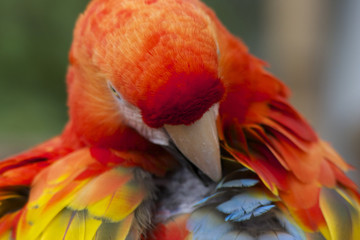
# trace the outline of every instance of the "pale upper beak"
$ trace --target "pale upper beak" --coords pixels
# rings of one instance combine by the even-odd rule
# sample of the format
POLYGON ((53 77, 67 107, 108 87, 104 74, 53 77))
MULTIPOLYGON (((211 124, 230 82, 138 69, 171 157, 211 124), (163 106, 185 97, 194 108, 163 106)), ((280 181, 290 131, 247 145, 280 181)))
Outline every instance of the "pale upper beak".
POLYGON ((216 104, 208 110, 199 120, 190 125, 163 125, 172 140, 176 146, 184 156, 214 181, 219 181, 222 175, 220 156, 220 149, 216 124, 216 120, 218 115, 218 104, 216 104))

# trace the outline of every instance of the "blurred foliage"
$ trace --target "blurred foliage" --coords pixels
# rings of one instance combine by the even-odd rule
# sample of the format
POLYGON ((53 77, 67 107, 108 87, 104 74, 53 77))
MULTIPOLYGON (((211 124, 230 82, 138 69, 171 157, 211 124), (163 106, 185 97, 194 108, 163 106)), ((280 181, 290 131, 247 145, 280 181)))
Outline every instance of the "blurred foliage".
MULTIPOLYGON (((87 4, 87 0, 64 0, 60 1, 38 0, 29 1, 23 0, 12 0, 10 1, 0 1, 0 71, 1 75, 0 90, 0 157, 13 153, 36 144, 61 132, 67 118, 65 80, 68 52, 71 43, 73 26, 78 16, 84 9, 87 4)), ((207 0, 206 3, 215 10, 219 17, 230 30, 235 34, 242 37, 256 55, 259 38, 261 10, 261 0, 227 0, 226 2, 217 0, 207 0)))
POLYGON ((222 0, 224 1, 216 0, 201 0, 205 3, 215 11, 218 17, 221 21, 228 29, 232 33, 237 36, 241 38, 251 50, 252 53, 260 57, 262 57, 261 41, 261 38, 263 30, 263 1, 259 0, 222 0))
POLYGON ((36 0, 32 1, 20 0, 13 0, 9 1, 0 1, 0 70, 1 74, 0 89, 0 156, 16 151, 29 146, 60 132, 66 120, 66 97, 64 79, 67 63, 67 56, 71 41, 72 30, 75 20, 86 4, 86 0, 66 0, 58 1, 36 0))

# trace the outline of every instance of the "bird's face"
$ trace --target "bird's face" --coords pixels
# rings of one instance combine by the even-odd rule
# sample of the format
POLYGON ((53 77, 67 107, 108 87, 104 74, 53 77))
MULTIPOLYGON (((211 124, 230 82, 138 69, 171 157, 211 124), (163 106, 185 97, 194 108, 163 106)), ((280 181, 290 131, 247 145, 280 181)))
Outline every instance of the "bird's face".
MULTIPOLYGON (((92 92, 81 95, 90 96, 87 100, 96 102, 96 111, 103 111, 103 116, 112 112, 112 120, 135 130, 152 143, 168 147, 174 144, 178 150, 212 179, 217 180, 221 177, 220 154, 216 123, 219 104, 224 95, 225 89, 219 74, 218 64, 219 52, 214 32, 210 21, 206 15, 197 8, 182 5, 194 3, 180 3, 169 1, 157 1, 156 4, 147 5, 141 1, 121 1, 110 1, 106 3, 94 0, 77 23, 70 58, 74 72, 81 76, 80 84, 85 92, 92 92)), ((69 85, 77 85, 70 81, 69 85)))

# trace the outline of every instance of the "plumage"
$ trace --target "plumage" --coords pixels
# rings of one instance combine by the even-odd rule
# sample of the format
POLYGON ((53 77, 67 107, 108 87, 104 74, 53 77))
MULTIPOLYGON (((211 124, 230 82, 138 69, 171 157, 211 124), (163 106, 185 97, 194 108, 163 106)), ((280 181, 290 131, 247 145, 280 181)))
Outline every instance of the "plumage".
MULTIPOLYGON (((130 234, 130 228, 135 223, 134 217, 135 211, 140 208, 141 203, 152 197, 154 189, 149 187, 145 189, 145 185, 135 179, 135 169, 119 165, 115 167, 112 166, 113 162, 104 163, 99 161, 91 155, 91 149, 83 149, 72 153, 48 167, 35 178, 32 185, 32 190, 26 208, 21 214, 17 228, 18 239, 50 239, 51 235, 62 239, 87 239, 102 238, 103 228, 110 229, 115 225, 114 236, 118 236, 118 239, 123 239, 130 234)), ((141 230, 132 228, 133 234, 140 234, 141 230)), ((120 163, 124 159, 119 159, 120 163)))
MULTIPOLYGON (((186 239, 266 239, 271 231, 271 236, 277 236, 281 239, 305 239, 305 232, 295 224, 294 219, 282 212, 281 208, 280 199, 275 196, 269 191, 264 189, 264 185, 259 181, 257 176, 248 170, 242 169, 231 173, 223 179, 208 197, 195 204, 191 214, 180 215, 170 218, 165 225, 172 224, 183 221, 184 216, 188 218, 187 225, 188 234, 186 239), (231 182, 233 178, 245 181, 258 182, 254 185, 248 186, 241 185, 233 188, 223 187, 226 183, 231 182)), ((163 236, 157 234, 153 239, 171 239, 171 234, 163 236)))
POLYGON ((327 143, 320 139, 306 121, 289 103, 289 89, 265 69, 266 63, 251 55, 243 43, 227 31, 211 10, 198 0, 92 0, 77 22, 70 51, 67 78, 69 121, 60 135, 30 150, 0 162, 0 239, 173 239, 255 239, 259 240, 322 239, 348 239, 355 240, 360 238, 360 197, 357 186, 343 173, 351 168, 327 143))

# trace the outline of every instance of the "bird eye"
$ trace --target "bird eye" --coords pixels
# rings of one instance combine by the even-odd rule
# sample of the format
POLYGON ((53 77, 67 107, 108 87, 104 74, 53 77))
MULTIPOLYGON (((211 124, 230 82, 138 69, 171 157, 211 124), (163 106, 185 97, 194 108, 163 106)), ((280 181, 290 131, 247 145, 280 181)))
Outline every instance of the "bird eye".
POLYGON ((114 88, 110 81, 108 79, 108 85, 110 89, 116 98, 120 99, 121 101, 121 96, 118 91, 114 88))

